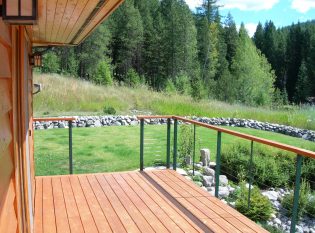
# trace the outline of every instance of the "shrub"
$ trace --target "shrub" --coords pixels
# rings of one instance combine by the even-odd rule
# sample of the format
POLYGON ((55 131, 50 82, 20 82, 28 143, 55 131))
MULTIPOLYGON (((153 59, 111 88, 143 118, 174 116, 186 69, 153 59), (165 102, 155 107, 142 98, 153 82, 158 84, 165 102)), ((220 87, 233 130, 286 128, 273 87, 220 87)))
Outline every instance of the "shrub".
POLYGON ((94 81, 98 84, 107 85, 112 85, 113 81, 111 73, 111 68, 109 64, 105 61, 100 61, 97 67, 95 75, 93 77, 94 81))
POLYGON ((309 216, 313 218, 315 217, 315 193, 313 193, 313 194, 309 199, 308 203, 306 207, 306 211, 309 216))
MULTIPOLYGON (((254 152, 253 165, 253 179, 256 184, 261 187, 281 187, 286 186, 289 180, 294 176, 295 166, 293 157, 286 154, 283 154, 280 152, 269 151, 266 147, 256 147, 254 152)), ((242 144, 238 144, 234 146, 227 149, 222 152, 222 157, 221 161, 222 165, 222 172, 226 171, 227 175, 230 179, 235 180, 241 181, 247 179, 248 173, 250 153, 249 147, 242 144)))
POLYGON ((271 203, 268 198, 262 195, 258 187, 254 186, 252 189, 251 193, 251 197, 250 208, 248 208, 248 187, 247 189, 245 183, 242 182, 240 185, 240 190, 238 198, 236 201, 235 206, 238 211, 242 213, 246 216, 254 221, 267 221, 271 216, 273 212, 273 208, 271 203))
POLYGON ((60 65, 59 57, 53 52, 47 52, 43 57, 43 61, 42 72, 47 73, 58 73, 60 70, 60 65))
POLYGON ((272 233, 282 233, 285 231, 283 231, 278 228, 274 226, 271 226, 265 223, 261 224, 261 226, 269 232, 272 233))
POLYGON ((180 130, 179 147, 178 153, 179 155, 180 163, 184 166, 186 166, 185 159, 186 156, 192 156, 193 152, 193 133, 190 126, 185 124, 184 124, 180 126, 180 130))
MULTIPOLYGON (((309 183, 304 180, 303 179, 301 186, 299 199, 298 210, 298 219, 299 219, 303 216, 304 216, 307 210, 306 209, 310 195, 310 187, 309 183)), ((281 202, 282 207, 287 211, 286 213, 289 217, 292 216, 293 202, 294 197, 294 193, 292 192, 289 194, 285 195, 281 202)))
POLYGON ((125 82, 129 85, 127 86, 134 87, 139 86, 142 82, 142 80, 138 73, 133 69, 129 69, 126 75, 125 80, 125 82))
POLYGON ((104 106, 103 111, 104 114, 115 115, 116 113, 116 111, 114 107, 110 106, 104 106))

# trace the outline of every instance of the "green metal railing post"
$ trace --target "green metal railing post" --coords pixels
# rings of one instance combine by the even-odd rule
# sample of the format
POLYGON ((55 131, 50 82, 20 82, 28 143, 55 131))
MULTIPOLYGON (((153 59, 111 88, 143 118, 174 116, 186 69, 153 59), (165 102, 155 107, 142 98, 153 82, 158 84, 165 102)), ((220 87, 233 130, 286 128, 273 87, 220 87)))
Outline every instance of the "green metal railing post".
POLYGON ((249 179, 249 184, 248 199, 248 210, 250 207, 251 195, 251 191, 253 179, 253 174, 251 173, 253 173, 252 169, 253 165, 253 141, 251 141, 250 159, 249 164, 249 170, 248 168, 249 174, 248 173, 249 179))
POLYGON ((144 119, 141 119, 140 122, 140 171, 143 171, 144 167, 144 119))
POLYGON ((193 164, 193 177, 195 174, 195 158, 196 150, 195 152, 196 140, 196 126, 194 123, 194 129, 193 129, 194 131, 193 136, 194 134, 193 138, 194 136, 193 141, 193 162, 192 160, 193 164))
POLYGON ((73 174, 73 158, 72 143, 72 121, 68 121, 69 135, 69 173, 72 174, 73 174))
POLYGON ((177 133, 178 123, 177 119, 174 119, 174 136, 173 151, 173 170, 176 170, 177 164, 177 133))
POLYGON ((167 169, 171 168, 170 167, 170 161, 171 147, 170 149, 171 145, 171 120, 169 117, 167 120, 167 169))
POLYGON ((220 173, 221 157, 221 132, 218 132, 217 137, 217 148, 216 161, 215 178, 215 197, 219 198, 219 183, 220 173))
POLYGON ((290 229, 290 233, 294 233, 296 229, 297 214, 299 206, 299 199, 300 189, 301 173, 303 157, 299 155, 297 155, 296 170, 296 175, 294 192, 294 196, 292 214, 291 225, 290 229))

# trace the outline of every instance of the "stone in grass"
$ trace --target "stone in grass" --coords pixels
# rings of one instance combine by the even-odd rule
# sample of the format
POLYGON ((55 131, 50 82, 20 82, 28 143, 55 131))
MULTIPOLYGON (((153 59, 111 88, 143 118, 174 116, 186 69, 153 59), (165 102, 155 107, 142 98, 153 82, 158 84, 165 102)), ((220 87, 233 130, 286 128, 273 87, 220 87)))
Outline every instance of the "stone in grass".
POLYGON ((200 150, 200 155, 201 153, 200 159, 203 164, 203 166, 208 166, 210 162, 210 150, 206 148, 200 150))
POLYGON ((270 201, 277 201, 279 197, 279 193, 275 191, 264 191, 266 192, 262 192, 262 195, 266 196, 270 201))
POLYGON ((191 165, 192 163, 192 161, 191 156, 187 156, 186 155, 185 160, 186 165, 191 165))
MULTIPOLYGON (((195 171, 194 175, 197 176, 202 176, 201 172, 197 171, 195 171)), ((188 175, 192 176, 193 174, 193 170, 189 170, 188 173, 188 175)))
POLYGON ((227 186, 228 184, 228 180, 226 176, 224 175, 220 175, 219 178, 220 186, 227 186))
POLYGON ((187 172, 183 169, 182 168, 178 168, 176 169, 177 173, 181 174, 179 175, 187 176, 187 172))
POLYGON ((219 195, 221 198, 225 198, 229 196, 230 193, 228 187, 219 186, 219 195))
POLYGON ((209 187, 212 186, 212 185, 214 181, 213 176, 203 176, 203 184, 205 187, 209 187))
POLYGON ((211 168, 207 167, 205 167, 204 170, 204 174, 208 176, 215 176, 215 170, 211 168))

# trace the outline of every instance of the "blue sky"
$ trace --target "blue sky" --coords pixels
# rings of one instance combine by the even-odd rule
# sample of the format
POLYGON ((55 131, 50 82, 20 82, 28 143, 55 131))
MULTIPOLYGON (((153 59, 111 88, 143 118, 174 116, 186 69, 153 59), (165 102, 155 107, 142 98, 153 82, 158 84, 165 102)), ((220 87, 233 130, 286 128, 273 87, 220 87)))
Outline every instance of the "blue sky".
MULTIPOLYGON (((295 23, 315 19, 315 0, 218 0, 217 3, 222 6, 220 12, 222 16, 226 16, 230 11, 237 25, 240 25, 243 21, 249 34, 252 36, 255 31, 257 25, 259 21, 264 23, 268 20, 272 20, 277 27, 291 25, 293 21, 295 23)), ((192 10, 194 10, 196 6, 200 5, 203 0, 185 0, 192 10)))

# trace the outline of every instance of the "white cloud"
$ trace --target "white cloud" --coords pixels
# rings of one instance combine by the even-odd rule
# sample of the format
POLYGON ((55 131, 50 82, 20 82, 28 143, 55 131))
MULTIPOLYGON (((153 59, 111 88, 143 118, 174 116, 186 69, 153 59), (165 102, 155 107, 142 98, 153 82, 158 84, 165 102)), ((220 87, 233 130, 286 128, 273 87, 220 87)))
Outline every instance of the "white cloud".
MULTIPOLYGON (((244 25, 247 32, 250 37, 254 37, 253 36, 255 32, 257 27, 257 24, 255 23, 248 23, 244 25)), ((238 32, 239 30, 241 25, 236 25, 238 32)))
MULTIPOLYGON (((268 10, 273 8, 273 6, 277 4, 280 0, 218 0, 218 4, 223 6, 224 9, 231 9, 236 8, 245 11, 251 11, 268 10)), ((311 1, 315 1, 313 0, 308 0, 311 1)), ((300 0, 295 0, 298 1, 300 0)))
POLYGON ((294 9, 302 13, 306 13, 308 11, 312 8, 315 8, 315 1, 313 0, 293 0, 291 6, 294 9))
POLYGON ((185 0, 187 4, 190 8, 191 10, 195 10, 195 8, 201 6, 201 5, 203 1, 201 0, 185 0))
POLYGON ((244 25, 246 26, 245 27, 247 31, 249 36, 252 37, 253 37, 254 33, 256 32, 257 24, 253 23, 248 23, 244 25))

